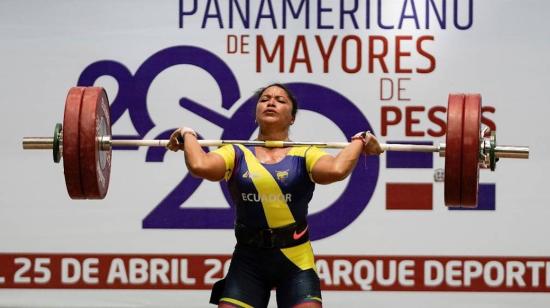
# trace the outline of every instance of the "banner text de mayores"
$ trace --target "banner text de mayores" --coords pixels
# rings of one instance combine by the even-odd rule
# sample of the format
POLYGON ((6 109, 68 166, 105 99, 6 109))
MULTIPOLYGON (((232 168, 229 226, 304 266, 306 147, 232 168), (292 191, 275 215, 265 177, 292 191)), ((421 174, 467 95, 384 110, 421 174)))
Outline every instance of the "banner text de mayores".
POLYGON ((330 60, 334 58, 340 63, 339 68, 346 73, 356 73, 362 70, 371 73, 425 74, 433 72, 436 67, 436 59, 432 51, 435 40, 434 35, 409 35, 413 32, 418 33, 424 30, 469 30, 473 24, 473 0, 338 0, 261 0, 257 1, 245 0, 179 0, 179 28, 184 29, 200 26, 201 29, 270 30, 290 30, 294 35, 283 34, 255 35, 231 34, 227 36, 227 52, 245 54, 255 52, 257 73, 272 62, 278 67, 278 71, 292 73, 298 69, 309 73, 320 72, 327 73, 331 71, 330 60), (303 29, 319 30, 315 36, 300 34, 303 29), (332 30, 344 30, 335 34, 327 33, 332 30), (360 30, 370 30, 371 34, 360 30), (389 31, 393 35, 384 35, 389 31), (402 35, 398 32, 408 33, 402 35))

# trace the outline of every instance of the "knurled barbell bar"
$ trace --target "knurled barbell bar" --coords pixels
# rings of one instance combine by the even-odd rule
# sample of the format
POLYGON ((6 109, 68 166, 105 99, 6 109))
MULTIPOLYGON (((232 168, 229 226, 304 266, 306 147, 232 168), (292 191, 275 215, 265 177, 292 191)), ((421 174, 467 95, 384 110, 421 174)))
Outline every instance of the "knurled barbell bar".
MULTIPOLYGON (((53 149, 53 159, 57 164, 63 157, 65 180, 69 196, 73 199, 103 199, 107 193, 110 175, 112 148, 130 146, 165 147, 170 140, 115 140, 111 138, 110 106, 105 90, 100 87, 74 87, 69 90, 66 101, 63 124, 56 124, 53 137, 23 137, 23 149, 53 149)), ((434 145, 394 144, 380 144, 385 151, 425 152, 434 152, 445 158, 445 182, 444 193, 446 206, 476 207, 477 201, 480 168, 489 168, 494 171, 499 158, 518 158, 527 159, 529 155, 529 148, 524 146, 497 146, 495 132, 490 132, 487 126, 481 130, 481 96, 477 94, 450 94, 448 102, 446 143, 434 145)), ((344 148, 349 142, 302 142, 280 141, 226 140, 199 140, 199 144, 204 147, 215 147, 228 144, 239 144, 251 146, 272 147, 314 146, 322 148, 344 148)))

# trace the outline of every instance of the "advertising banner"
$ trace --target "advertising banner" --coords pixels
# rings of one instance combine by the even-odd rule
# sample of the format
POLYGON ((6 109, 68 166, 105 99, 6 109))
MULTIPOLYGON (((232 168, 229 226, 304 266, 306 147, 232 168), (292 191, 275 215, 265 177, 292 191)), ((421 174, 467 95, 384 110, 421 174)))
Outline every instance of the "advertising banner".
MULTIPOLYGON (((298 99, 298 112, 289 133, 292 141, 347 142, 358 132, 371 131, 382 143, 439 146, 446 143, 449 94, 478 92, 482 98, 480 126, 495 133, 497 145, 530 146, 529 159, 500 158, 494 171, 481 168, 476 208, 448 208, 444 203, 445 153, 388 151, 380 156, 362 156, 349 177, 331 185, 316 185, 309 207, 308 224, 325 307, 495 307, 548 307, 550 287, 550 198, 547 194, 550 167, 549 124, 550 18, 548 1, 412 0, 291 0, 19 1, 0 1, 0 70, 2 115, 0 197, 0 307, 207 307, 212 286, 227 273, 235 243, 235 210, 225 181, 213 182, 190 175, 182 152, 172 152, 163 147, 127 145, 113 148, 107 196, 101 200, 76 200, 69 198, 65 181, 66 159, 54 164, 51 150, 22 150, 23 137, 53 137, 56 123, 64 124, 65 103, 70 87, 104 87, 109 101, 113 140, 168 139, 176 127, 192 127, 202 139, 253 140, 259 133, 253 114, 257 103, 256 90, 273 83, 285 83, 298 99)), ((258 195, 242 193, 243 200, 253 201, 258 195)), ((274 290, 268 307, 277 307, 274 290)), ((289 170, 277 170, 282 182, 289 170)), ((335 156, 339 149, 326 149, 335 156)))

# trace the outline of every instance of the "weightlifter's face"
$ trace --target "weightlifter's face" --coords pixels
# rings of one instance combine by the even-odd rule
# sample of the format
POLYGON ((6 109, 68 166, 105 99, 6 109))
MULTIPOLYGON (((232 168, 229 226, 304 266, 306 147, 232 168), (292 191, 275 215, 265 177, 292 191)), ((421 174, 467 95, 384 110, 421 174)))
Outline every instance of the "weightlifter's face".
POLYGON ((292 115, 292 102, 289 98, 284 89, 276 86, 271 86, 263 91, 256 106, 256 120, 260 126, 267 124, 277 124, 283 127, 288 127, 293 123, 294 119, 292 115))

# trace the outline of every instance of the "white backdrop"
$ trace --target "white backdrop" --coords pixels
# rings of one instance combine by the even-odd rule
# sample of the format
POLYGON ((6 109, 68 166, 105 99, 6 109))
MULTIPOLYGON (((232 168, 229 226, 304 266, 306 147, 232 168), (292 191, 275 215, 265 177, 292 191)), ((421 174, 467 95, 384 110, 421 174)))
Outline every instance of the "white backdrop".
MULTIPOLYGON (((155 76, 142 99, 154 124, 141 137, 150 139, 173 127, 191 126, 208 139, 218 139, 226 129, 238 132, 236 126, 224 127, 256 89, 271 82, 307 83, 333 90, 348 99, 382 140, 445 142, 444 137, 431 137, 425 132, 441 128, 427 114, 433 106, 446 106, 448 92, 481 92, 484 105, 495 109, 483 115, 497 125, 499 143, 531 146, 530 160, 501 160, 495 173, 483 170, 479 181, 495 188, 490 210, 450 211, 443 204, 443 183, 433 181, 434 170, 444 167, 444 160, 433 155, 433 164, 420 168, 391 168, 386 155, 380 156, 379 172, 365 208, 338 230, 330 230, 313 243, 325 288, 323 297, 326 308, 342 303, 354 307, 442 307, 548 307, 550 286, 549 201, 547 193, 550 149, 548 139, 550 27, 548 1, 473 1, 472 24, 462 31, 453 23, 456 2, 458 26, 467 26, 469 1, 443 1, 446 5, 446 26, 443 30, 433 12, 426 27, 426 3, 433 3, 442 12, 442 1, 344 1, 347 10, 357 3, 356 30, 349 14, 344 16, 344 26, 340 28, 339 1, 291 1, 296 11, 300 2, 309 3, 309 11, 294 21, 287 9, 287 27, 282 29, 282 1, 250 1, 250 25, 245 27, 233 9, 234 25, 229 23, 229 3, 244 5, 245 1, 199 1, 193 14, 194 1, 6 1, 0 1, 0 70, 2 115, 0 205, 0 306, 104 307, 163 306, 205 307, 210 295, 204 273, 229 256, 234 244, 233 232, 206 221, 204 228, 164 227, 147 228, 143 222, 186 175, 182 154, 167 153, 163 162, 146 162, 147 149, 114 151, 109 195, 103 201, 77 201, 67 198, 62 165, 52 164, 50 152, 22 151, 22 136, 51 136, 54 124, 62 121, 65 96, 90 64, 105 60, 117 61, 132 74, 148 74, 146 62, 158 52, 179 46, 199 48, 225 64, 236 78, 239 94, 231 106, 222 107, 222 98, 236 94, 234 87, 223 95, 211 71, 196 67, 197 58, 188 57, 189 64, 172 65, 155 76), (154 281, 150 271, 145 283, 130 277, 127 284, 108 287, 105 280, 116 271, 116 257, 126 261, 120 266, 157 257, 164 260, 189 260, 191 276, 197 279, 195 285, 154 281), (360 290, 361 279, 352 274, 362 259, 389 266, 392 261, 412 260, 416 265, 396 272, 414 283, 412 290, 397 281, 384 287, 376 277, 372 291, 360 290), (432 189, 430 210, 391 210, 385 193, 389 183, 423 183, 432 189), (448 260, 459 260, 458 266, 449 268, 437 291, 422 284, 427 259, 450 267, 448 260), (63 268, 74 258, 93 262, 78 282, 62 284, 63 268), (381 100, 380 80, 404 78, 403 100, 381 100), (369 54, 382 52, 380 45, 369 51, 370 37, 383 36, 388 42, 385 73, 377 60, 370 72, 369 54), (285 39, 284 63, 277 57, 271 64, 258 46, 261 39, 272 53, 278 36, 285 39), (382 134, 384 122, 382 110, 391 105, 403 112, 403 119, 382 134), (248 35, 247 53, 227 53, 227 36, 248 35), (184 96, 219 116, 209 118, 179 106, 179 101, 184 96), (425 108, 410 115, 419 122, 408 124, 425 136, 414 136, 406 131, 405 109, 413 105, 425 108), (335 42, 326 73, 316 35, 326 49, 334 36, 335 42), (396 37, 406 37, 401 44, 402 51, 412 53, 399 58, 401 68, 414 70, 400 73, 396 66, 396 37), (260 3, 264 4, 260 14, 269 15, 269 4, 273 4, 273 20, 265 16, 255 28, 260 3), (495 265, 489 276, 474 272, 482 265, 495 265), (466 260, 474 261, 473 272, 465 273, 466 260), (370 29, 364 14, 370 2, 370 29), (473 290, 463 280, 473 276, 473 290), (181 29, 180 3, 185 13, 181 29), (401 15, 410 16, 398 27, 401 15), (361 57, 355 54, 359 41, 361 57), (416 70, 431 67, 426 74, 416 70), (341 48, 347 46, 346 58, 341 48)), ((321 112, 301 110, 290 134, 293 140, 343 141, 350 137, 321 112)), ((183 203, 171 202, 177 208, 229 208, 217 183, 202 182, 183 203)), ((349 184, 349 180, 330 186, 318 186, 310 208, 311 215, 328 210, 349 184)), ((144 120, 125 111, 112 127, 116 135, 136 135, 144 120)), ((102 76, 94 84, 105 87, 112 103, 123 89, 114 77, 102 76)), ((138 109, 137 96, 116 102, 138 109)), ((336 101, 330 112, 343 112, 336 101)), ((224 78, 219 85, 229 87, 230 80, 224 78)), ((416 195, 410 198, 414 208, 416 195)))

